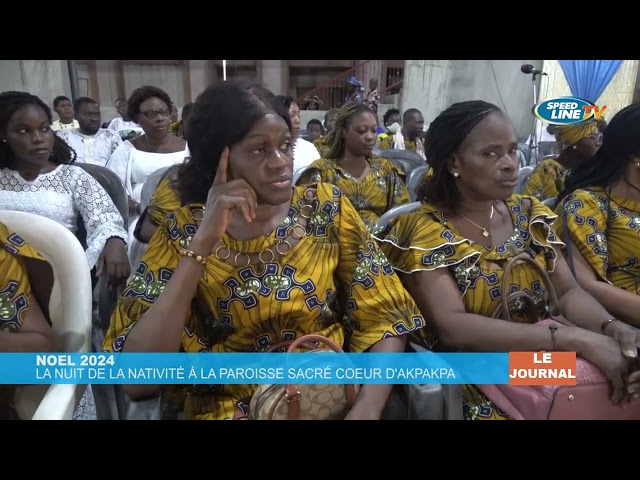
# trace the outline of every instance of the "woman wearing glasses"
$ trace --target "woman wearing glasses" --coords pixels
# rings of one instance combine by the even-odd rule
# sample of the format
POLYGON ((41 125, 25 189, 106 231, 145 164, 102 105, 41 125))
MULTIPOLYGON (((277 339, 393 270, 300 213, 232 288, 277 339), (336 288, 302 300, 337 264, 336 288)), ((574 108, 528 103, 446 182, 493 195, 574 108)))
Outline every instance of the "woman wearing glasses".
POLYGON ((142 188, 148 176, 156 170, 182 162, 188 153, 186 141, 170 133, 172 102, 168 94, 159 88, 151 86, 144 86, 135 90, 128 100, 127 116, 140 125, 145 133, 133 139, 125 141, 123 145, 116 149, 105 166, 113 171, 119 176, 126 188, 129 198, 129 242, 130 248, 129 255, 134 270, 137 265, 138 258, 142 253, 133 235, 140 212, 140 201, 142 188))

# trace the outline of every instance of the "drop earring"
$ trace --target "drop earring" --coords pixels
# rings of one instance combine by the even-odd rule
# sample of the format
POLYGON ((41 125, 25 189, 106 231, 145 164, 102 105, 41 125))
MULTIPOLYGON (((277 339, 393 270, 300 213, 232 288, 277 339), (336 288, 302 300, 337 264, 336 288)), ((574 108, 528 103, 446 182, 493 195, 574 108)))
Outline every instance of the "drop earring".
POLYGON ((455 178, 459 178, 459 174, 458 172, 454 172, 453 175, 455 178))

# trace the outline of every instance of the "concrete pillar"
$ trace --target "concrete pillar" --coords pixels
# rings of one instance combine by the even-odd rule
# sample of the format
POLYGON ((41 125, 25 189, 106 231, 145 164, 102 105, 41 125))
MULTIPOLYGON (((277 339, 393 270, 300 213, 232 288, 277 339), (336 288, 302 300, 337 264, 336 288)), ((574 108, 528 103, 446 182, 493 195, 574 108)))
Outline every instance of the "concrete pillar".
POLYGON ((24 91, 37 96, 51 107, 54 98, 59 95, 64 95, 71 98, 71 87, 66 60, 0 60, 0 91, 24 91))
POLYGON ((421 111, 427 124, 448 106, 452 64, 452 60, 405 60, 404 81, 401 93, 402 97, 400 105, 401 113, 410 108, 416 108, 421 111))
POLYGON ((261 64, 261 68, 262 78, 260 80, 263 85, 277 95, 286 95, 287 83, 284 73, 285 67, 285 60, 258 60, 261 64))

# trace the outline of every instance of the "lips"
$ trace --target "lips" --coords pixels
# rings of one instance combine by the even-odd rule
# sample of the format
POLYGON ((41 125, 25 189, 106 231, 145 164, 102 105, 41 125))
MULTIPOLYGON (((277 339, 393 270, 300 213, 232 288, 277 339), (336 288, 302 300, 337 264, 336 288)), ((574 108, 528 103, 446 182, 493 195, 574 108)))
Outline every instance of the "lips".
POLYGON ((35 149, 31 151, 32 154, 37 155, 41 155, 48 154, 50 153, 50 149, 44 148, 38 148, 40 149, 35 149))
POLYGON ((506 186, 512 187, 516 186, 518 182, 518 178, 517 177, 513 177, 515 178, 509 179, 500 180, 499 183, 506 186))

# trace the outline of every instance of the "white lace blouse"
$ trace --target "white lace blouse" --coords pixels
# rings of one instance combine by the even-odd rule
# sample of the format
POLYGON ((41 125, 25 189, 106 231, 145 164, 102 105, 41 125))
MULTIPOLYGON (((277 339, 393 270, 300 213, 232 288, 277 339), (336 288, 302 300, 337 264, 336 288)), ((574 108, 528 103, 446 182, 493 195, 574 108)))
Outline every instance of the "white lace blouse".
POLYGON ((0 209, 28 212, 49 218, 56 221, 74 233, 77 231, 77 218, 81 214, 87 233, 86 242, 87 246, 86 255, 90 270, 94 267, 108 239, 114 237, 122 238, 126 243, 127 235, 122 217, 110 197, 104 189, 93 177, 80 167, 69 165, 60 165, 52 171, 42 174, 32 181, 25 181, 18 172, 5 168, 0 170, 0 209))

